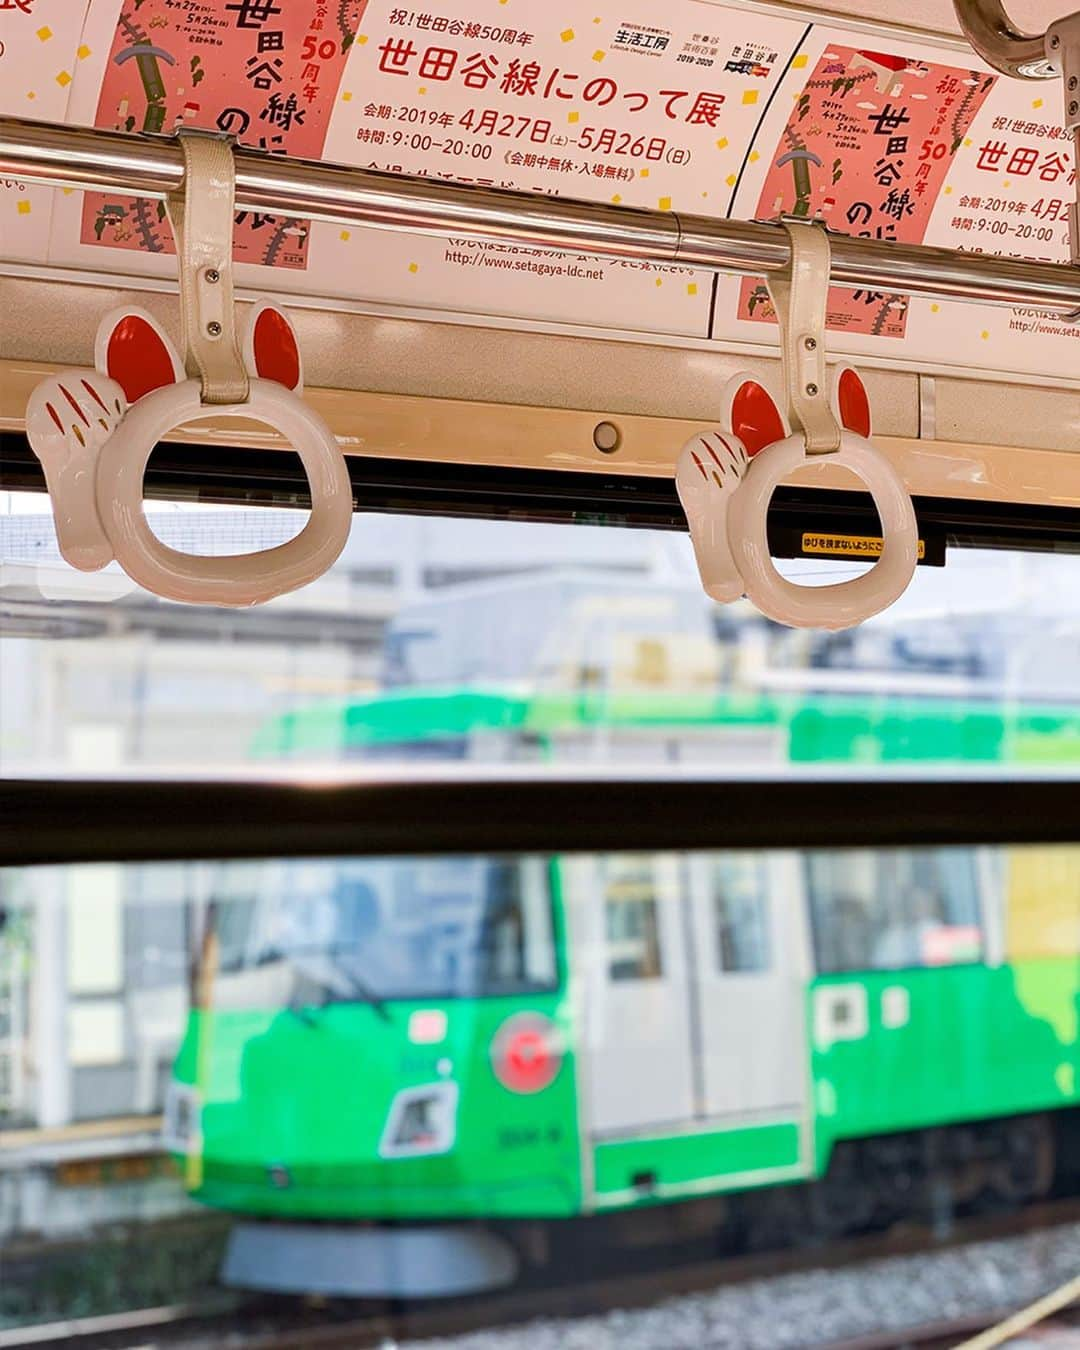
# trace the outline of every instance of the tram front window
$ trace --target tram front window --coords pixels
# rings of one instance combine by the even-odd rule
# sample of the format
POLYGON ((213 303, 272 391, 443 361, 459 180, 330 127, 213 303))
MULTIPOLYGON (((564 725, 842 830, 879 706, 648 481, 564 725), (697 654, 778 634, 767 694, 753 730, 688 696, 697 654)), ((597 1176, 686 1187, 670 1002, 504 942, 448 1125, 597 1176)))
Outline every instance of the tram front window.
POLYGON ((541 992, 554 986, 555 950, 546 870, 537 862, 482 858, 438 859, 398 859, 348 863, 331 861, 231 864, 210 880, 210 921, 206 940, 214 945, 220 975, 214 1004, 223 1006, 238 998, 257 998, 281 972, 293 982, 291 998, 311 1001, 460 999, 541 992), (249 973, 262 970, 263 985, 252 981, 249 973))

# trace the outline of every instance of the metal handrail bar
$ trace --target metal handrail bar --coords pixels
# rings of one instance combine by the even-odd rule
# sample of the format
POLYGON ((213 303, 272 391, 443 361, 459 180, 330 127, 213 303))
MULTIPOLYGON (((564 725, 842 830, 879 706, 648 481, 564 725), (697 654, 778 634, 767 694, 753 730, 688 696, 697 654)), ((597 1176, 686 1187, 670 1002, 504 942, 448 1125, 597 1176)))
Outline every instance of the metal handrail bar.
MULTIPOLYGON (((761 276, 784 269, 790 257, 787 231, 779 224, 721 219, 567 199, 270 155, 241 146, 235 149, 237 209, 405 232, 491 241, 660 264, 683 264, 710 271, 761 276)), ((1080 268, 934 247, 837 235, 832 240, 832 283, 936 299, 1028 307, 1069 315, 1080 311, 1080 268)), ((0 117, 0 178, 159 199, 181 187, 184 171, 181 147, 176 140, 0 117)))
POLYGON ((963 33, 980 57, 994 69, 1011 76, 1026 79, 1054 79, 1058 73, 1047 60, 1044 34, 1031 34, 1014 26, 1000 0, 954 0, 954 9, 963 33))

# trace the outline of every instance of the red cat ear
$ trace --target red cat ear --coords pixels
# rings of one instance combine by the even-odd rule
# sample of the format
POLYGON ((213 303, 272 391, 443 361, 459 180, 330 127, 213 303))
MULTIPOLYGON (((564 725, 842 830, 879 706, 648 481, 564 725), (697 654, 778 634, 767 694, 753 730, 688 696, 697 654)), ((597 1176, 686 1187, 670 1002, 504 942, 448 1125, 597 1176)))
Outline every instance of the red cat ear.
POLYGON ((302 389, 302 364, 295 332, 289 320, 283 312, 268 302, 261 302, 253 307, 248 319, 243 346, 245 363, 250 374, 280 383, 297 392, 302 389))
POLYGON ((767 390, 757 381, 743 375, 736 377, 729 385, 726 396, 729 408, 729 423, 732 431, 744 445, 748 455, 752 456, 767 445, 785 439, 789 433, 785 419, 767 390))
POLYGON ((862 437, 868 439, 871 434, 871 422, 870 403, 866 390, 860 377, 855 370, 849 367, 845 367, 840 370, 836 382, 834 398, 836 414, 844 427, 862 437))
POLYGON ((109 376, 121 385, 130 404, 155 389, 183 380, 185 373, 176 350, 165 332, 151 315, 142 309, 123 307, 108 313, 99 326, 95 342, 95 365, 98 371, 109 376))

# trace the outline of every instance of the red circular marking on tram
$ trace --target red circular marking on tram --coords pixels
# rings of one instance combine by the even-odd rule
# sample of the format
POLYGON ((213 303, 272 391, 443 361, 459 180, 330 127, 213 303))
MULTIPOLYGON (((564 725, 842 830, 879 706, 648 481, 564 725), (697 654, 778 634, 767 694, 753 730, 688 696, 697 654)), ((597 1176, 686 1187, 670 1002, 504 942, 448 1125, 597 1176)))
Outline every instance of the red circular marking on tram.
POLYGON ((498 1081, 510 1091, 521 1094, 532 1094, 543 1090, 553 1082, 561 1067, 562 1051, 556 1027, 549 1019, 539 1014, 523 1013, 512 1016, 498 1030, 492 1044, 492 1065, 498 1081))

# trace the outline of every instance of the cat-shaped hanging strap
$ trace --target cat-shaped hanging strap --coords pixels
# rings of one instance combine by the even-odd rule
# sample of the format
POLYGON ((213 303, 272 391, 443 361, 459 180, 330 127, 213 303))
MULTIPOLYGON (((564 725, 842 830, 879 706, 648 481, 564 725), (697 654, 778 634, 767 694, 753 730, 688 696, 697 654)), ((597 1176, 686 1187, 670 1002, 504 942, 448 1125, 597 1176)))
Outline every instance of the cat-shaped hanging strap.
POLYGON ((855 625, 893 604, 910 582, 917 561, 917 526, 910 497, 895 470, 871 441, 869 401, 860 377, 847 366, 837 373, 831 403, 827 396, 824 371, 824 293, 829 281, 828 237, 819 226, 788 225, 793 257, 788 281, 772 287, 780 329, 788 413, 799 429, 795 432, 764 386, 747 374, 734 377, 721 395, 719 428, 692 439, 683 449, 676 465, 676 484, 687 518, 703 585, 712 598, 728 602, 744 594, 768 617, 790 626, 838 629, 855 625), (826 586, 800 586, 779 575, 768 548, 767 517, 773 491, 807 465, 824 461, 849 469, 862 479, 874 500, 882 530, 882 554, 871 569, 853 580, 826 586))
POLYGON ((329 427, 298 397, 303 384, 300 356, 293 329, 283 312, 267 303, 252 307, 242 339, 250 381, 248 402, 210 406, 202 404, 198 379, 184 379, 179 354, 151 314, 133 306, 114 310, 102 320, 95 342, 95 370, 68 370, 47 378, 32 393, 26 413, 27 439, 44 466, 62 556, 79 570, 97 570, 114 559, 142 587, 162 597, 191 603, 248 606, 302 586, 325 571, 340 555, 352 522, 352 491, 343 456, 329 427), (211 556, 184 554, 163 544, 152 531, 143 512, 143 477, 149 457, 161 437, 176 427, 211 414, 261 420, 279 431, 297 451, 307 473, 312 499, 312 512, 300 535, 276 547, 245 555, 211 556))
MULTIPOLYGON (((728 512, 736 491, 742 488, 753 460, 768 447, 788 440, 791 428, 772 395, 758 379, 745 373, 731 377, 720 396, 718 427, 692 438, 682 449, 676 467, 677 490, 686 516, 704 589, 715 601, 730 602, 746 594, 746 585, 732 547, 728 512)), ((838 371, 830 404, 831 412, 845 432, 864 440, 870 436, 870 403, 860 376, 851 367, 838 371)))
POLYGON ((26 414, 27 438, 44 466, 62 556, 78 569, 95 571, 114 559, 142 587, 166 599, 239 607, 259 603, 303 585, 322 574, 342 552, 352 521, 352 492, 344 458, 326 422, 302 400, 302 368, 296 336, 285 314, 267 302, 251 307, 242 334, 236 334, 232 287, 233 159, 228 144, 203 134, 181 137, 185 160, 184 192, 169 202, 177 239, 185 362, 155 320, 142 309, 121 307, 104 317, 95 340, 95 370, 68 370, 46 379, 32 393, 26 414), (177 427, 211 415, 244 417, 273 427, 294 448, 306 470, 312 498, 311 515, 300 535, 274 548, 239 556, 189 555, 167 547, 152 532, 143 512, 143 476, 158 439, 177 427))

